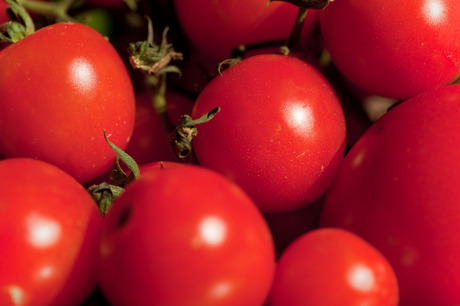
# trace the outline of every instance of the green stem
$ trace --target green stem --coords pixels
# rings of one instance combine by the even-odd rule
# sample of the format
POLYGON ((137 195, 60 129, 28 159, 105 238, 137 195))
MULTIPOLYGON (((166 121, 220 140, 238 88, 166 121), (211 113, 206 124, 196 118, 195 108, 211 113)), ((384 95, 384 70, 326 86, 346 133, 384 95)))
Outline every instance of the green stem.
POLYGON ((152 80, 154 77, 156 80, 150 84, 152 95, 152 104, 154 108, 162 123, 163 129, 166 134, 170 134, 174 130, 174 126, 170 120, 167 113, 167 100, 166 95, 168 87, 167 86, 167 74, 163 74, 155 76, 147 76, 148 79, 152 80))
POLYGON ((77 0, 62 0, 58 2, 47 2, 32 0, 15 0, 20 4, 29 11, 45 16, 56 18, 57 21, 76 21, 68 13, 68 11, 75 2, 77 0))

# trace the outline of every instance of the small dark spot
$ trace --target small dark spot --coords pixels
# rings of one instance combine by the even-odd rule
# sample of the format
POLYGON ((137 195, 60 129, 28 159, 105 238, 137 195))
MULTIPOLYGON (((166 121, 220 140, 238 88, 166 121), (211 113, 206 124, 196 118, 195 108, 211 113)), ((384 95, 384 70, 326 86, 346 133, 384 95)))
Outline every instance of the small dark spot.
POLYGON ((117 223, 117 227, 120 228, 126 225, 126 224, 130 218, 131 217, 132 209, 131 207, 127 207, 122 211, 118 217, 117 223))

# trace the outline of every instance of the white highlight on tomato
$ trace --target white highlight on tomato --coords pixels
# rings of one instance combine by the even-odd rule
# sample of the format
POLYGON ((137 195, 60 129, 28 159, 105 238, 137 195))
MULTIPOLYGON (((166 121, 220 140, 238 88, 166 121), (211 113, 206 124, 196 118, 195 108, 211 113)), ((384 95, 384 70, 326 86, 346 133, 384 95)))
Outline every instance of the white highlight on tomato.
POLYGON ((443 0, 428 0, 424 2, 423 7, 423 11, 426 19, 432 24, 436 24, 442 22, 444 18, 445 12, 445 6, 443 0))
POLYGON ((232 289, 232 284, 226 281, 223 281, 219 283, 212 287, 211 291, 211 295, 215 298, 217 299, 226 297, 227 295, 231 293, 232 289))
POLYGON ((353 265, 349 270, 347 274, 347 280, 351 287, 358 291, 365 292, 372 290, 375 286, 375 277, 373 271, 364 265, 353 265))
POLYGON ((27 304, 26 296, 24 290, 20 287, 16 285, 10 285, 5 287, 4 288, 5 292, 10 296, 11 305, 18 306, 27 304))
POLYGON ((315 122, 314 116, 311 107, 301 103, 293 103, 285 109, 284 113, 285 119, 289 127, 293 129, 300 134, 311 136, 311 135, 315 122))
POLYGON ((202 220, 199 226, 200 237, 205 244, 212 246, 217 246, 221 244, 225 240, 227 231, 226 225, 222 219, 216 216, 209 216, 202 220))
POLYGON ((50 265, 46 265, 46 266, 41 267, 38 271, 37 275, 39 279, 46 279, 52 277, 54 273, 54 267, 50 265))
POLYGON ((54 220, 48 217, 40 215, 39 213, 32 213, 26 218, 27 239, 30 244, 38 248, 47 248, 52 246, 56 244, 60 239, 62 235, 62 230, 60 224, 54 220))
POLYGON ((79 90, 86 93, 93 90, 96 85, 96 75, 94 69, 91 64, 87 62, 84 58, 77 58, 71 63, 70 68, 70 76, 72 84, 79 90))

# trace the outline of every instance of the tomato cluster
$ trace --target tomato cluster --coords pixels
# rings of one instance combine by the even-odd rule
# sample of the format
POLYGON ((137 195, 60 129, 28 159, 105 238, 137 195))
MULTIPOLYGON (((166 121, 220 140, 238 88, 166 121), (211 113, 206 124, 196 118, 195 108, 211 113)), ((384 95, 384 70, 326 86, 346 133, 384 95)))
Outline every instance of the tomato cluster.
POLYGON ((0 305, 386 305, 460 305, 460 190, 457 186, 460 181, 460 84, 455 84, 460 71, 460 42, 455 35, 460 29, 460 2, 456 0, 306 0, 265 1, 253 0, 98 0, 74 1, 0 0, 0 243, 0 305))

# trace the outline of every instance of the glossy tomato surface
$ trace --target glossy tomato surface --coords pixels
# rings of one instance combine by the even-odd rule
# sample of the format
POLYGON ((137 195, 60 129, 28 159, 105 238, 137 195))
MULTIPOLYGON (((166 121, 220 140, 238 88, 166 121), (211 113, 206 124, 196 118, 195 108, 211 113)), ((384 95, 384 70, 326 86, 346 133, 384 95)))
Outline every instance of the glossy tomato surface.
POLYGON ((127 71, 119 55, 111 45, 101 34, 87 26, 73 23, 60 23, 45 27, 3 50, 0 54, 0 153, 6 157, 29 157, 46 161, 60 167, 81 182, 86 182, 100 175, 110 167, 116 155, 105 141, 103 134, 104 129, 111 141, 121 148, 125 148, 133 130, 135 104, 133 88, 127 71))
POLYGON ((460 27, 460 2, 456 0, 410 0, 406 1, 390 0, 342 0, 332 2, 320 15, 321 30, 325 45, 331 56, 332 60, 345 76, 362 89, 370 93, 398 99, 407 99, 427 90, 451 83, 460 74, 460 43, 456 36, 460 27))
MULTIPOLYGON (((219 61, 229 58, 232 51, 241 45, 260 43, 287 39, 293 29, 297 14, 298 8, 290 3, 261 1, 257 0, 235 0, 231 1, 221 0, 200 0, 196 1, 182 0, 174 0, 174 5, 179 23, 192 45, 208 56, 219 61)), ((304 25, 305 35, 312 31, 317 20, 317 13, 307 14, 304 25)))
POLYGON ((211 121, 198 126, 198 135, 194 138, 193 146, 200 165, 214 169, 231 179, 244 189, 264 212, 278 212, 294 210, 311 203, 322 195, 329 186, 343 157, 345 137, 345 120, 341 105, 333 89, 324 77, 314 67, 299 59, 276 54, 252 56, 223 71, 222 75, 215 78, 203 90, 195 102, 192 117, 197 118, 219 105, 221 109, 211 121))
POLYGON ((279 305, 311 305, 320 306, 341 305, 345 306, 368 305, 394 306, 398 305, 398 283, 394 272, 390 264, 380 252, 360 237, 350 232, 341 229, 329 228, 323 228, 308 232, 295 240, 283 253, 277 265, 275 277, 268 304, 272 306, 279 305))
POLYGON ((395 107, 382 117, 361 137, 346 157, 334 183, 326 196, 321 222, 322 226, 333 226, 347 229, 360 235, 383 253, 395 270, 400 285, 401 305, 455 305, 460 303, 460 264, 458 260, 460 253, 460 212, 459 197, 460 165, 457 160, 460 153, 460 106, 460 85, 450 85, 410 99, 395 107))
POLYGON ((86 190, 73 178, 53 165, 37 160, 21 158, 13 158, 0 161, 0 173, 2 180, 0 186, 0 239, 1 243, 0 254, 0 305, 80 305, 96 286, 96 261, 102 222, 97 206, 86 190))
POLYGON ((196 166, 180 164, 173 164, 164 168, 156 167, 145 170, 144 165, 139 178, 130 184, 108 212, 100 248, 99 273, 100 285, 109 302, 114 305, 261 305, 266 299, 273 278, 275 266, 275 255, 273 243, 267 224, 255 205, 235 184, 215 172, 196 166))

